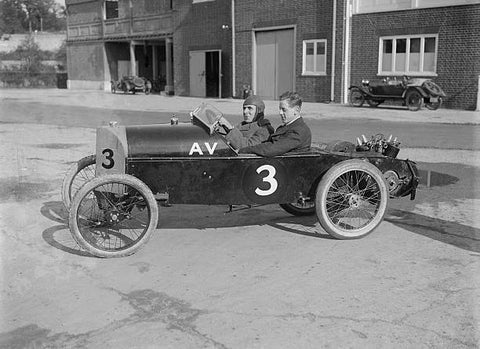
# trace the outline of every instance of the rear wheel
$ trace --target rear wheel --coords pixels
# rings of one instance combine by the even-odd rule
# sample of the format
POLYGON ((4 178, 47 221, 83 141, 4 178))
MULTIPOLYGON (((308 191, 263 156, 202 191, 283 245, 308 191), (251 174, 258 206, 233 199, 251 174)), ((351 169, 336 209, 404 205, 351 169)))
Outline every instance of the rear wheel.
POLYGON ((325 231, 332 236, 339 239, 354 239, 363 237, 370 233, 382 222, 386 209, 388 198, 388 192, 381 172, 373 165, 367 162, 359 160, 346 160, 335 165, 323 176, 317 188, 315 204, 318 220, 325 231))
POLYGON ((409 110, 414 111, 418 111, 421 107, 423 98, 422 97, 420 93, 416 90, 411 90, 407 92, 405 99, 406 104, 409 110))
POLYGON ((76 163, 70 167, 65 176, 62 185, 62 200, 67 210, 70 208, 71 202, 74 196, 83 185, 91 180, 95 178, 96 164, 96 155, 91 155, 85 157, 81 159, 76 163))
POLYGON ((360 107, 364 104, 365 100, 365 96, 364 95, 358 88, 352 88, 350 92, 349 101, 352 106, 356 107, 360 107))
POLYGON ((69 215, 69 225, 73 238, 85 250, 98 257, 122 257, 135 253, 147 242, 158 223, 158 207, 154 196, 150 189, 140 180, 130 175, 115 174, 98 177, 87 183, 79 190, 72 202, 69 215))
POLYGON ((302 203, 298 202, 293 203, 281 204, 280 205, 285 211, 293 215, 298 216, 305 216, 314 215, 316 211, 315 210, 315 202, 310 200, 306 200, 306 201, 302 203))
POLYGON ((430 97, 429 101, 425 103, 425 106, 430 110, 436 110, 442 105, 443 101, 442 97, 430 97))

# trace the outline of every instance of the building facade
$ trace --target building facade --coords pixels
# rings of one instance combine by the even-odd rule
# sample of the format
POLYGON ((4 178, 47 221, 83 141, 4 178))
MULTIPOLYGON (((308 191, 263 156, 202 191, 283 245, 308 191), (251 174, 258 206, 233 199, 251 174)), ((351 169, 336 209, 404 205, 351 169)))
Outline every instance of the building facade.
POLYGON ((444 107, 460 109, 477 109, 480 69, 480 0, 304 0, 300 2, 278 0, 66 0, 68 33, 67 43, 69 82, 70 88, 91 88, 108 89, 112 80, 117 80, 125 75, 140 75, 152 80, 167 94, 204 97, 232 97, 241 98, 244 90, 250 90, 266 99, 275 99, 286 90, 297 90, 307 101, 348 103, 348 86, 364 79, 376 79, 403 75, 433 78, 447 93, 444 107))
POLYGON ((351 26, 350 82, 359 84, 362 79, 371 79, 405 75, 409 76, 431 78, 441 86, 447 95, 444 101, 444 107, 455 109, 478 110, 480 67, 480 2, 475 0, 399 0, 395 1, 355 0, 353 4, 351 26))

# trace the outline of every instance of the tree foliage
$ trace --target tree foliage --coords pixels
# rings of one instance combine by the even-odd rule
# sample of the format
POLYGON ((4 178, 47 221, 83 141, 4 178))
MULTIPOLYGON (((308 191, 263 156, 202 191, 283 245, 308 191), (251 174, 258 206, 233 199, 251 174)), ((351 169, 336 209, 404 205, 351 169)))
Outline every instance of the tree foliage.
POLYGON ((13 34, 30 32, 35 31, 58 31, 65 30, 66 26, 65 12, 65 8, 57 3, 55 0, 0 0, 0 34, 13 34))

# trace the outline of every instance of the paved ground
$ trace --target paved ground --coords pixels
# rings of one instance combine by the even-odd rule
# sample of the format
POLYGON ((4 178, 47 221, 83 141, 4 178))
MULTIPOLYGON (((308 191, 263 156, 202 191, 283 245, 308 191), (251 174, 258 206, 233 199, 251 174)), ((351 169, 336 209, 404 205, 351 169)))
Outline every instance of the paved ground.
MULTIPOLYGON (((21 100, 60 105, 72 105, 114 109, 154 111, 170 111, 174 113, 188 113, 202 102, 207 102, 215 105, 226 114, 238 114, 241 109, 242 99, 210 99, 174 96, 170 97, 154 95, 135 94, 137 95, 112 94, 108 92, 87 90, 48 89, 43 90, 35 89, 0 89, 0 99, 12 99, 21 100)), ((368 107, 356 108, 338 104, 312 103, 305 103, 302 109, 305 117, 319 119, 351 118, 352 117, 398 121, 449 123, 480 124, 480 111, 469 111, 445 109, 440 109, 436 111, 431 111, 425 108, 416 112, 405 112, 405 107, 380 108, 376 109, 368 107)), ((266 101, 266 115, 278 115, 278 101, 266 101)))
MULTIPOLYGON (((427 156, 416 149, 410 149, 415 158, 429 159, 428 167, 432 172, 432 186, 420 185, 417 200, 392 200, 386 218, 377 231, 366 238, 354 241, 337 241, 326 236, 314 218, 292 217, 275 205, 224 214, 225 207, 176 205, 160 209, 160 225, 145 248, 127 258, 108 260, 92 258, 78 248, 71 238, 59 190, 64 173, 73 160, 90 153, 94 146, 95 129, 30 123, 0 123, 0 348, 274 348, 480 348, 480 223, 477 218, 479 165, 470 151, 434 151, 427 156)), ((203 100, 194 98, 116 95, 95 91, 47 90, 0 90, 0 105, 5 98, 68 106, 74 105, 137 110, 187 112, 203 100)), ((350 108, 336 105, 307 103, 304 108, 306 118, 330 119, 357 116, 365 119, 385 118, 433 122, 478 124, 479 113, 447 110, 411 112, 395 109, 350 108)), ((242 100, 210 100, 228 114, 238 114, 242 100)), ((267 102, 268 109, 276 112, 277 102, 267 102)), ((410 151, 402 148, 402 156, 410 151)))

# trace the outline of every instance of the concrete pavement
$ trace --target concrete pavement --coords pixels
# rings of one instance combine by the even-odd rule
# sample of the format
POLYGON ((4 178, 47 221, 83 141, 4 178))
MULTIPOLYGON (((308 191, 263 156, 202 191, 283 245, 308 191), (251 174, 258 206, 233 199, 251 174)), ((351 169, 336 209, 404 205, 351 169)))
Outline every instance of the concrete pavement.
MULTIPOLYGON (((125 95, 121 93, 113 94, 105 91, 91 90, 43 89, 0 89, 0 101, 12 99, 56 105, 73 105, 96 108, 170 112, 175 113, 187 113, 192 110, 202 102, 206 102, 215 106, 225 114, 239 114, 243 100, 230 98, 222 99, 203 98, 172 96, 168 97, 155 94, 147 95, 140 93, 133 95, 125 95)), ((325 119, 352 118, 364 118, 400 122, 424 122, 480 125, 480 111, 472 111, 445 109, 434 111, 423 108, 416 112, 408 111, 405 107, 397 106, 384 106, 377 108, 373 108, 366 106, 359 108, 333 103, 311 103, 307 102, 302 106, 303 113, 306 118, 325 119)), ((266 100, 266 115, 278 115, 278 101, 266 100)))

